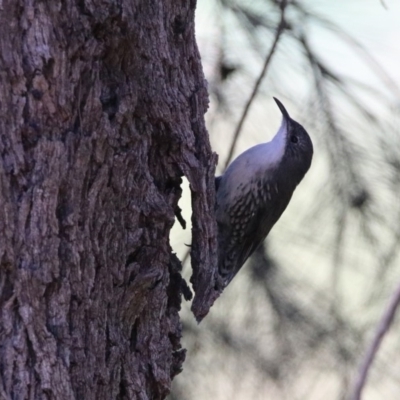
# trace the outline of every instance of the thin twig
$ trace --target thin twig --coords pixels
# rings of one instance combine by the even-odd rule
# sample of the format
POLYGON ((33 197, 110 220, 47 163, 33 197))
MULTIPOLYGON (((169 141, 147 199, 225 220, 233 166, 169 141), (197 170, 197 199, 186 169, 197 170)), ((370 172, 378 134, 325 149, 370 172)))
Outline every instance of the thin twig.
POLYGON ((388 10, 388 8, 385 2, 383 1, 385 0, 380 0, 381 4, 383 7, 384 8, 387 10, 388 10))
POLYGON ((281 14, 280 22, 278 24, 274 40, 271 48, 269 52, 266 57, 263 68, 255 84, 252 92, 246 104, 241 117, 235 131, 232 143, 225 163, 225 168, 227 167, 231 160, 243 125, 251 105, 259 89, 261 83, 265 75, 282 33, 285 29, 286 25, 285 20, 285 11, 287 3, 287 0, 283 0, 280 4, 281 14))
POLYGON ((351 397, 352 400, 360 400, 362 391, 366 383, 369 370, 372 364, 381 344, 393 321, 397 308, 400 303, 400 283, 394 293, 390 302, 379 323, 373 339, 365 355, 357 376, 354 387, 353 393, 351 397))

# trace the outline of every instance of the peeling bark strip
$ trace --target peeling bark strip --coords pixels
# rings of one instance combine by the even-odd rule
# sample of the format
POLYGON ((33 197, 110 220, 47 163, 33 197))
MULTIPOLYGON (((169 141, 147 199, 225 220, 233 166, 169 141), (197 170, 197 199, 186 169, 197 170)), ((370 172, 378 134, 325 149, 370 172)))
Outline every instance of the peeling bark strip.
POLYGON ((220 294, 217 283, 218 276, 217 272, 217 238, 215 234, 216 229, 216 225, 214 213, 214 205, 211 209, 207 208, 209 204, 214 204, 215 192, 215 169, 214 167, 218 158, 214 155, 210 160, 210 167, 207 168, 205 177, 203 178, 196 172, 195 176, 191 176, 190 182, 197 182, 197 184, 191 183, 192 195, 192 235, 191 258, 193 273, 191 280, 195 293, 191 309, 199 323, 206 316, 214 302, 218 298, 220 294))
POLYGON ((169 391, 172 378, 181 370, 184 354, 180 344, 181 330, 178 312, 181 302, 180 262, 170 253, 169 234, 178 200, 182 173, 188 175, 193 191, 193 259, 195 274, 213 268, 216 253, 213 180, 215 165, 203 119, 208 99, 194 34, 194 0, 65 0, 61 1, 1 0, 0 5, 0 399, 163 399, 169 391))

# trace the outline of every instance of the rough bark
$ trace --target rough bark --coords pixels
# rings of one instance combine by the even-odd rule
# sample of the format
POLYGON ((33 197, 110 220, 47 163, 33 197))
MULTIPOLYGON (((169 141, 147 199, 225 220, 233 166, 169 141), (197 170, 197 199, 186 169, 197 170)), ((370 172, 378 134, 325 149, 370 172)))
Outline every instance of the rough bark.
POLYGON ((181 369, 184 356, 180 343, 179 311, 182 285, 179 262, 171 252, 168 235, 175 218, 182 174, 189 178, 193 194, 193 264, 196 271, 212 270, 216 255, 215 225, 213 217, 215 156, 211 152, 203 117, 209 101, 194 36, 194 1, 158 0, 0 0, 0 399, 162 399, 168 393, 172 379, 181 369))

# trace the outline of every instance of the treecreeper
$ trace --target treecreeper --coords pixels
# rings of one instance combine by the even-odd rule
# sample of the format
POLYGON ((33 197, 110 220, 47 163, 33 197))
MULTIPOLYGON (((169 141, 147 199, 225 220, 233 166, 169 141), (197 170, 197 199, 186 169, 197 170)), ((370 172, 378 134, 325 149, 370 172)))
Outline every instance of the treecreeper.
MULTIPOLYGON (((202 308, 207 312, 215 300, 232 280, 246 261, 268 235, 287 207, 296 188, 310 168, 313 155, 313 147, 312 142, 306 130, 299 123, 292 119, 283 105, 278 99, 274 98, 283 116, 281 126, 276 134, 270 142, 260 144, 250 148, 241 154, 229 165, 224 174, 216 178, 216 205, 215 212, 218 229, 218 270, 215 277, 214 287, 210 299, 203 299, 207 306, 202 308)), ((198 322, 206 315, 202 315, 196 315, 198 322)))

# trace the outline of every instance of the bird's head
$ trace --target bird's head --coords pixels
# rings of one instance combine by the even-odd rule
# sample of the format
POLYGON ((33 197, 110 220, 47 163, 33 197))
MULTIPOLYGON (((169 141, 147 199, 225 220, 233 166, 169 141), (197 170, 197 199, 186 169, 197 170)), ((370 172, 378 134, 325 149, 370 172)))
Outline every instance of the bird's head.
POLYGON ((283 116, 281 127, 271 142, 272 145, 278 150, 277 154, 280 160, 276 159, 279 168, 285 175, 295 180, 297 185, 300 182, 310 167, 313 155, 313 144, 308 134, 302 125, 292 119, 283 105, 278 99, 274 98, 283 116))

